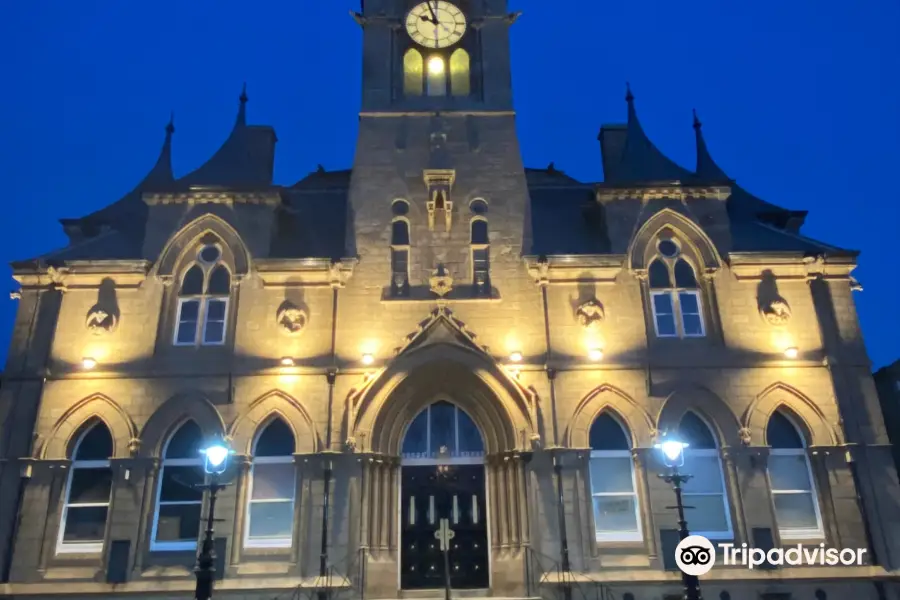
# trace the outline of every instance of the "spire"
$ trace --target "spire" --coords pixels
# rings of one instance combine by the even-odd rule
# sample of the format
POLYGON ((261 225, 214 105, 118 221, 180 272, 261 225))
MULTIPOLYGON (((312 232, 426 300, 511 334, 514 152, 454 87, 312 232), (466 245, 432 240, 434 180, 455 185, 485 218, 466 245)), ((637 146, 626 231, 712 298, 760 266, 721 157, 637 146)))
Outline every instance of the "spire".
POLYGON ((243 85, 241 94, 239 98, 240 102, 240 105, 236 123, 236 126, 246 126, 246 105, 248 98, 246 91, 247 87, 245 82, 243 85))
POLYGON ((693 127, 695 131, 696 149, 696 166, 695 171, 699 177, 706 179, 728 181, 730 179, 715 162, 710 155, 702 133, 702 124, 698 116, 695 108, 693 111, 693 127))
POLYGON ((170 139, 172 135, 175 131, 174 122, 174 111, 171 111, 170 116, 170 120, 166 127, 167 139, 170 139))
POLYGON ((169 183, 174 180, 171 162, 171 154, 172 138, 175 131, 174 122, 174 112, 172 112, 168 123, 165 128, 166 133, 164 143, 157 161, 153 168, 138 187, 141 188, 148 184, 169 183))

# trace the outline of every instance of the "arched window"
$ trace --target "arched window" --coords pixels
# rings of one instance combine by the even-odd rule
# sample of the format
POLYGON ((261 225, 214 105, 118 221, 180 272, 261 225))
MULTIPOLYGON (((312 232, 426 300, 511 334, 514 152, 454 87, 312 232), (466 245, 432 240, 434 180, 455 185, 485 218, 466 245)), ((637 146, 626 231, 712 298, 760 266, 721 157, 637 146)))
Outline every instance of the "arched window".
POLYGON ((694 507, 689 516, 692 534, 718 539, 729 538, 733 535, 729 508, 720 455, 716 441, 708 425, 693 412, 686 412, 679 425, 678 432, 681 439, 689 445, 685 452, 684 472, 693 476, 684 486, 683 496, 685 505, 694 507))
POLYGON ((410 247, 410 230, 408 221, 403 218, 396 218, 392 223, 391 242, 391 269, 392 273, 391 290, 392 295, 399 297, 409 295, 409 269, 410 247))
POLYGON ((216 245, 205 245, 198 251, 196 259, 185 272, 181 282, 174 340, 174 344, 179 346, 202 345, 219 345, 224 344, 226 336, 228 306, 231 284, 231 274, 222 262, 221 250, 216 245))
POLYGON ((604 413, 597 417, 591 427, 589 435, 591 449, 590 474, 596 536, 597 541, 642 541, 642 535, 634 469, 630 441, 623 426, 609 414, 604 413))
POLYGON ((791 419, 780 411, 776 411, 770 416, 766 434, 768 444, 771 448, 768 464, 768 471, 778 529, 781 539, 807 539, 818 538, 824 536, 818 500, 804 438, 791 419))
POLYGON ((109 460, 113 452, 112 437, 107 427, 100 421, 86 427, 78 438, 72 453, 72 462, 68 477, 65 499, 57 544, 57 553, 100 553, 103 547, 112 486, 112 473, 109 460))
POLYGON ((259 433, 252 450, 253 458, 248 494, 247 513, 247 524, 245 528, 245 547, 288 548, 292 545, 296 483, 293 455, 295 450, 294 433, 283 420, 276 418, 259 433))
POLYGON ((468 52, 462 48, 459 48, 450 55, 450 71, 451 93, 454 96, 469 96, 471 85, 470 72, 470 60, 468 52))
POLYGON ((406 52, 403 59, 404 79, 404 94, 407 96, 421 96, 423 92, 423 77, 424 71, 423 58, 420 52, 414 48, 410 48, 406 52))
POLYGON ((680 247, 673 239, 661 239, 657 246, 659 256, 651 262, 648 272, 648 276, 655 329, 657 337, 703 337, 705 333, 700 292, 693 267, 681 255, 680 247))
POLYGON ((433 55, 428 58, 427 67, 426 87, 427 95, 432 97, 447 96, 447 72, 445 59, 439 55, 433 55))
POLYGON ((440 401, 431 405, 418 414, 407 429, 402 446, 402 457, 405 464, 432 464, 441 456, 461 462, 470 461, 481 464, 484 453, 484 444, 479 430, 468 414, 449 402, 440 401))
POLYGON ((491 290, 490 279, 490 251, 488 229, 488 222, 482 218, 476 218, 471 221, 470 229, 471 257, 472 263, 473 281, 476 295, 490 295, 491 290))
POLYGON ((163 449, 151 541, 151 550, 192 550, 196 548, 199 533, 203 492, 197 486, 203 484, 205 476, 201 451, 203 437, 200 428, 193 420, 182 424, 171 436, 163 449))

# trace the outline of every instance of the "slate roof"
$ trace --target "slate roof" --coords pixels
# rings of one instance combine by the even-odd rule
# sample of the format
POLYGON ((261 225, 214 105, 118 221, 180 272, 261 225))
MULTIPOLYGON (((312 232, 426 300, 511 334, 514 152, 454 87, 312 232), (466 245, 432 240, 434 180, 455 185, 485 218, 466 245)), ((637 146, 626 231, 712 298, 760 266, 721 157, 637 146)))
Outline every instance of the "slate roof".
MULTIPOLYGON (((173 174, 171 164, 173 122, 168 123, 164 144, 155 165, 135 188, 112 204, 82 218, 61 220, 71 242, 68 246, 38 258, 45 261, 124 259, 140 259, 148 209, 141 196, 147 191, 182 191, 198 186, 275 191, 283 196, 270 246, 271 258, 341 258, 347 251, 351 214, 349 208, 350 170, 329 171, 321 166, 289 187, 273 184, 276 135, 271 127, 246 124, 247 90, 243 89, 234 126, 220 148, 202 166, 177 179, 173 174)), ((603 126, 599 135, 604 173, 603 187, 631 187, 678 181, 686 185, 730 185, 732 193, 727 203, 734 251, 776 251, 814 253, 848 252, 799 234, 806 212, 786 210, 756 197, 734 182, 713 159, 704 140, 699 119, 694 115, 697 161, 693 172, 667 158, 647 136, 638 119, 633 94, 627 90, 627 123, 603 126)), ((602 207, 595 199, 596 183, 578 181, 551 164, 546 168, 524 170, 530 196, 533 246, 528 253, 536 255, 573 255, 602 254, 611 252, 602 207)))

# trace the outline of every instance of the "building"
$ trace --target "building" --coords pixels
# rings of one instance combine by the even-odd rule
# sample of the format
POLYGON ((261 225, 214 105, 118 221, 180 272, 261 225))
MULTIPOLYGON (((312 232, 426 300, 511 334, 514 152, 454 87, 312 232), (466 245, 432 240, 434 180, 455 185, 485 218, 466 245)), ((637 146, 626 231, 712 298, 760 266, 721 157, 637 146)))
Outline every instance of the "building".
POLYGON ((702 579, 705 599, 897 599, 900 492, 852 297, 857 254, 802 235, 805 212, 786 210, 757 198, 730 179, 711 158, 696 119, 697 165, 689 170, 666 158, 645 135, 629 90, 626 122, 600 129, 604 181, 580 183, 556 168, 524 168, 515 129, 508 32, 516 19, 502 0, 420 3, 404 0, 366 0, 360 14, 365 70, 355 162, 348 171, 317 170, 291 186, 273 183, 274 129, 249 123, 244 93, 232 131, 215 155, 191 173, 176 176, 170 167, 171 125, 157 163, 131 193, 91 215, 62 221, 71 242, 66 247, 13 265, 19 306, 0 398, 0 560, 6 597, 186 598, 191 592, 204 495, 196 489, 202 440, 225 435, 234 450, 230 486, 218 497, 217 598, 273 598, 328 588, 370 598, 416 597, 443 585, 443 558, 433 546, 443 518, 456 533, 449 562, 452 587, 505 598, 553 594, 577 572, 577 588, 603 600, 655 600, 677 597, 682 583, 672 564, 676 519, 653 445, 665 434, 687 438, 689 527, 713 539, 768 548, 801 543, 867 550, 865 565, 760 569, 718 567, 702 579))
POLYGON ((875 372, 873 376, 878 394, 889 440, 892 445, 895 466, 900 472, 900 421, 900 360, 896 360, 890 365, 883 367, 875 372))

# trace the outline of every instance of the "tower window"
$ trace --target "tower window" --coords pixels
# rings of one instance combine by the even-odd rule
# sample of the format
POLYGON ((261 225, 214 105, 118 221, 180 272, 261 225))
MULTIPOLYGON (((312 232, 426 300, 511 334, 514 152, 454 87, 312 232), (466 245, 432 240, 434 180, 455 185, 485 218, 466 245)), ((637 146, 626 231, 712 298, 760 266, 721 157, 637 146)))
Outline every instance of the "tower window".
POLYGON ((405 54, 403 59, 404 79, 404 94, 408 96, 421 96, 423 91, 423 58, 420 52, 414 48, 410 48, 405 54))
POLYGON ((447 83, 446 66, 444 58, 435 54, 428 59, 427 70, 427 95, 434 97, 447 95, 447 83))
POLYGON ((231 283, 231 274, 221 261, 221 252, 217 246, 208 245, 200 249, 196 260, 185 273, 179 293, 179 299, 174 338, 174 345, 220 345, 225 343, 227 314, 231 283))
POLYGON ((391 295, 396 296, 406 296, 409 292, 409 269, 410 237, 409 222, 403 218, 397 218, 392 222, 391 243, 391 295))
POLYGON ((454 96, 469 96, 471 87, 470 78, 470 61, 468 52, 462 48, 459 48, 452 53, 450 60, 450 71, 451 93, 454 96))
POLYGON ((490 295, 491 288, 490 279, 490 251, 488 229, 488 222, 482 218, 476 218, 471 221, 470 230, 470 241, 472 253, 473 283, 476 295, 490 295))

